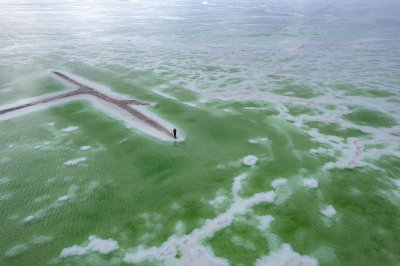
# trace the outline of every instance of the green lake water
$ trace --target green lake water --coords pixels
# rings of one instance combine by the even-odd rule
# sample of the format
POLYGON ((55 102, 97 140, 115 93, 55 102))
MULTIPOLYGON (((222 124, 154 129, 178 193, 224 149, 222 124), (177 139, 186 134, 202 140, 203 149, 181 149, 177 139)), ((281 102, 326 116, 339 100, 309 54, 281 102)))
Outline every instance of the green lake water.
POLYGON ((82 99, 31 111, 9 119, 0 117, 0 265, 227 265, 398 265, 400 261, 400 10, 399 1, 295 1, 140 1, 26 1, 0 1, 0 109, 26 99, 69 89, 49 75, 49 69, 60 70, 134 99, 156 104, 147 109, 174 125, 185 138, 183 142, 161 141, 138 130, 132 129, 82 99))

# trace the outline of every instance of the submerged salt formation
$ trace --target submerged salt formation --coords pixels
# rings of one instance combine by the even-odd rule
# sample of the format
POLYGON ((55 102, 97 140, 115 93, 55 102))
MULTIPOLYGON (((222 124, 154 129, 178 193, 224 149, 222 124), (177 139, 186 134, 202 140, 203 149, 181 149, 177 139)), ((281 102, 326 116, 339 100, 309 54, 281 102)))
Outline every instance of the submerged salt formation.
MULTIPOLYGON (((173 126, 162 120, 154 115, 149 113, 142 109, 132 107, 132 105, 139 106, 144 106, 150 104, 132 99, 119 99, 106 94, 105 92, 101 92, 80 82, 68 75, 55 70, 51 70, 51 74, 61 81, 77 87, 77 89, 64 93, 53 95, 49 97, 45 97, 37 98, 19 105, 5 108, 0 111, 0 120, 9 118, 20 115, 26 114, 27 109, 48 107, 58 103, 66 102, 64 100, 89 100, 92 104, 113 117, 120 120, 124 121, 127 127, 133 127, 147 134, 162 140, 175 140, 172 131, 173 126)), ((67 132, 74 130, 76 128, 68 128, 63 130, 67 132)), ((177 140, 183 140, 178 135, 177 140)))

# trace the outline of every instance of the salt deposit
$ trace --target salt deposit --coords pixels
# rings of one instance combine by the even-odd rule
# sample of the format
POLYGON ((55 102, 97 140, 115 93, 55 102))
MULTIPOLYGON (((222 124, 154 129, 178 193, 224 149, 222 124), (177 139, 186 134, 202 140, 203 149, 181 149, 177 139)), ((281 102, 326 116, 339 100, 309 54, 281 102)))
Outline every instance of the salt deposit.
POLYGON ((332 205, 328 205, 325 209, 321 210, 321 213, 326 216, 329 217, 334 217, 332 216, 336 215, 337 212, 336 211, 332 205))
POLYGON ((110 238, 105 240, 97 237, 93 235, 92 235, 88 238, 89 242, 87 246, 81 246, 75 245, 71 247, 65 248, 62 251, 60 255, 61 258, 65 257, 72 256, 82 255, 88 253, 89 251, 101 253, 99 254, 107 254, 119 248, 118 243, 114 240, 110 238))
POLYGON ((276 188, 283 185, 287 183, 287 179, 285 178, 280 178, 276 179, 271 182, 271 186, 274 188, 276 188))
POLYGON ((76 130, 80 127, 74 126, 70 126, 66 128, 61 129, 65 132, 71 132, 76 130))
POLYGON ((244 164, 248 166, 252 166, 255 165, 258 159, 256 156, 252 155, 247 155, 249 156, 244 157, 242 161, 243 163, 244 164))
POLYGON ((299 253, 295 252, 289 244, 283 244, 279 250, 272 251, 269 255, 259 258, 254 265, 259 266, 284 266, 288 265, 293 266, 318 266, 318 261, 314 258, 307 256, 301 256, 299 253))
POLYGON ((318 186, 318 181, 316 179, 312 178, 306 178, 302 180, 302 183, 304 187, 311 188, 317 188, 318 186))
POLYGON ((67 166, 71 165, 75 165, 81 162, 82 162, 86 161, 86 157, 80 157, 82 158, 78 158, 70 160, 64 163, 64 165, 68 165, 67 166))

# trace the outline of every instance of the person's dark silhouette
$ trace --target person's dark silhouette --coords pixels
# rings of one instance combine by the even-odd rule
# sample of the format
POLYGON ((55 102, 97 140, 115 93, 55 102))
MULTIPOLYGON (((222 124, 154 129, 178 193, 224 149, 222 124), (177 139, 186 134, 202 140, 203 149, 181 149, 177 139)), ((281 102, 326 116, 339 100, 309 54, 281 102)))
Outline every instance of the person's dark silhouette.
POLYGON ((177 138, 176 134, 177 132, 176 128, 173 129, 174 138, 176 139, 177 138))

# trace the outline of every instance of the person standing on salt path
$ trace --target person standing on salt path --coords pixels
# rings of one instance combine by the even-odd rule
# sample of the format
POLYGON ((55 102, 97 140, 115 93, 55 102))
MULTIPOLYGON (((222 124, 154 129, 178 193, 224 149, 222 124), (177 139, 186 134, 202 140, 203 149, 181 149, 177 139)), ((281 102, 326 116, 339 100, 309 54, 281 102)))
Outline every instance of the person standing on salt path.
POLYGON ((176 128, 173 129, 174 138, 176 139, 177 138, 176 134, 177 132, 176 128))

